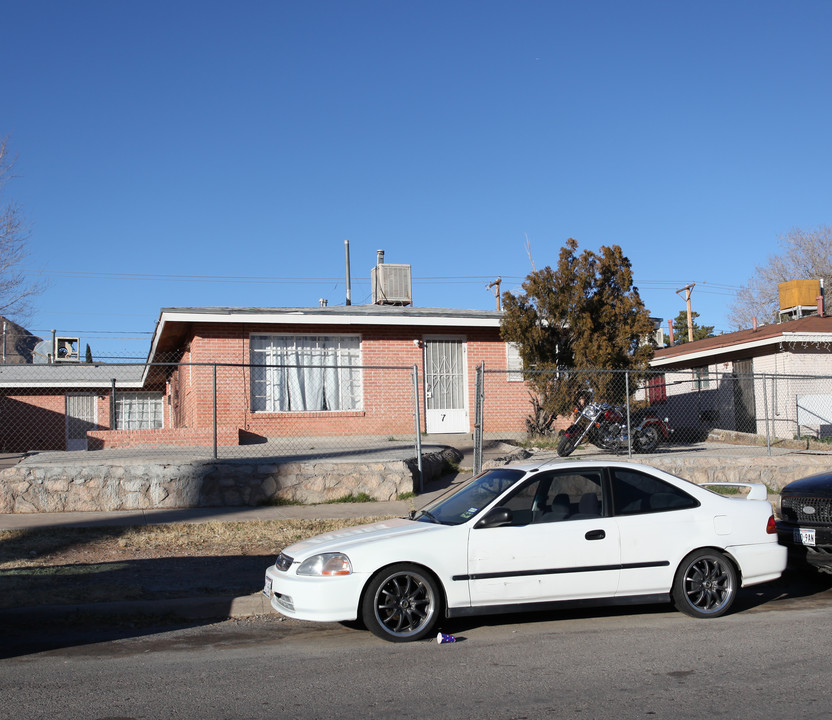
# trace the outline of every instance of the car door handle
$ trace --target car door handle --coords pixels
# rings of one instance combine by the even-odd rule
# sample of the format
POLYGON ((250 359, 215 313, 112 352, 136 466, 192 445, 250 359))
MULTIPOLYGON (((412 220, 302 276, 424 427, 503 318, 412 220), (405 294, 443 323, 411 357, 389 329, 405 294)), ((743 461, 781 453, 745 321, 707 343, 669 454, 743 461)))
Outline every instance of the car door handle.
POLYGON ((605 532, 603 529, 588 531, 585 535, 585 539, 590 540, 600 540, 605 538, 605 532))

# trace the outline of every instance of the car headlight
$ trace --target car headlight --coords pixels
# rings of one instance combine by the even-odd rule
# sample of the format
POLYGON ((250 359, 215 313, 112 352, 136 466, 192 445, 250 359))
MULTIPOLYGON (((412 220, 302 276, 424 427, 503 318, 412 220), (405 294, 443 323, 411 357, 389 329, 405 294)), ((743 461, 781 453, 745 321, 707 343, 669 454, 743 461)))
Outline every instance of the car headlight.
POLYGON ((310 576, 332 576, 349 575, 352 571, 351 564, 348 557, 341 553, 325 553, 313 556, 302 562, 297 571, 297 575, 310 576))

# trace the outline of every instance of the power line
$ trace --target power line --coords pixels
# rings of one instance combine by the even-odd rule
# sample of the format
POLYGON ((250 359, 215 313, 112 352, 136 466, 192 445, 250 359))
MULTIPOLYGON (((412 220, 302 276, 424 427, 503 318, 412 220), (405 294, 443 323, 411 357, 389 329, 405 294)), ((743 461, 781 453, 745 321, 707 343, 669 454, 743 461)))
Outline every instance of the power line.
MULTIPOLYGON (((344 280, 343 276, 245 276, 168 274, 146 273, 129 273, 53 270, 39 269, 31 272, 52 277, 88 279, 117 280, 147 280, 177 282, 210 282, 233 283, 298 284, 321 282, 341 284, 344 280)), ((412 281, 417 284, 450 282, 459 283, 478 283, 492 280, 495 275, 493 274, 468 276, 456 275, 414 277, 412 281)), ((637 287, 649 287, 661 289, 675 289, 684 280, 663 280, 659 281, 646 280, 635 283, 637 287)), ((698 285, 704 285, 709 289, 725 291, 739 291, 739 286, 696 280, 698 285)), ((527 276, 501 275, 506 281, 524 281, 527 276)), ((358 284, 369 284, 370 280, 358 276, 351 281, 358 284)))

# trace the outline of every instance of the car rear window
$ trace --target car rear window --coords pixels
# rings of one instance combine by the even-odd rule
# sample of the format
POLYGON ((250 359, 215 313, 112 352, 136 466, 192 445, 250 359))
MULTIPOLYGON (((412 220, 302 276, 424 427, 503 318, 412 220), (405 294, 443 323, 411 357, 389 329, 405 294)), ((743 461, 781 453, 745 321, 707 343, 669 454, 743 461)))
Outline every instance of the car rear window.
POLYGON ((612 473, 613 479, 614 511, 615 515, 629 515, 686 509, 699 506, 699 502, 694 498, 675 486, 648 474, 629 469, 615 468, 612 473))

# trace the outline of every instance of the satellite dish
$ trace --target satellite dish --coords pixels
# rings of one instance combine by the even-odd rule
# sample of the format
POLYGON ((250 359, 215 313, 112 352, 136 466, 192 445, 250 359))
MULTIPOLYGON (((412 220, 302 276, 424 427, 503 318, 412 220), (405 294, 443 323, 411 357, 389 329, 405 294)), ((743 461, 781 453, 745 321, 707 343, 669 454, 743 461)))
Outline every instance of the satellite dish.
POLYGON ((53 351, 53 346, 51 340, 45 340, 36 344, 33 350, 33 358, 32 362, 35 364, 49 364, 49 358, 53 351))

